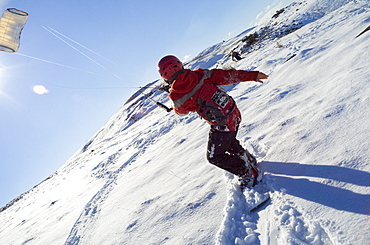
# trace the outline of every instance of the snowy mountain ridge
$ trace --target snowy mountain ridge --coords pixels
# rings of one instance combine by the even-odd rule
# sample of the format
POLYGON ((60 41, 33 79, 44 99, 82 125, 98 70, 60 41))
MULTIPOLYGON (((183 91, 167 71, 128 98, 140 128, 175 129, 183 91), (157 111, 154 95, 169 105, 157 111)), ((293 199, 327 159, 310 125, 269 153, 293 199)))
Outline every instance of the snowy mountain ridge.
POLYGON ((15 200, 0 212, 0 244, 316 244, 367 244, 369 239, 370 163, 369 143, 370 119, 367 114, 370 108, 369 73, 370 64, 369 31, 357 37, 370 23, 368 1, 349 1, 309 0, 294 3, 276 13, 266 21, 236 37, 208 48, 187 64, 187 68, 228 68, 261 70, 271 76, 263 85, 249 82, 223 88, 236 100, 244 118, 237 138, 263 162, 266 183, 271 190, 271 203, 254 214, 246 211, 246 200, 253 197, 243 195, 235 184, 234 177, 206 162, 205 153, 209 126, 194 114, 180 117, 158 108, 153 101, 170 104, 166 94, 154 88, 162 81, 152 82, 133 95, 101 129, 52 176, 15 200), (235 63, 230 58, 230 51, 238 51, 245 58, 235 63), (243 39, 258 33, 256 40, 248 45, 243 39), (294 31, 276 33, 281 29, 294 31))
MULTIPOLYGON (((225 42, 219 43, 203 51, 190 62, 188 63, 193 63, 188 67, 192 69, 201 68, 208 68, 215 64, 208 62, 207 54, 216 50, 220 53, 221 56, 213 57, 213 61, 217 62, 216 68, 224 68, 223 64, 231 57, 230 50, 239 52, 241 54, 252 52, 264 46, 266 42, 271 44, 271 40, 279 39, 299 29, 304 26, 321 18, 327 14, 332 13, 337 10, 342 11, 340 9, 343 5, 350 4, 357 1, 349 0, 338 0, 334 1, 330 0, 304 0, 294 2, 288 6, 276 11, 272 16, 267 15, 259 22, 257 26, 247 30, 235 37, 225 42)), ((366 12, 366 9, 361 10, 366 12)))

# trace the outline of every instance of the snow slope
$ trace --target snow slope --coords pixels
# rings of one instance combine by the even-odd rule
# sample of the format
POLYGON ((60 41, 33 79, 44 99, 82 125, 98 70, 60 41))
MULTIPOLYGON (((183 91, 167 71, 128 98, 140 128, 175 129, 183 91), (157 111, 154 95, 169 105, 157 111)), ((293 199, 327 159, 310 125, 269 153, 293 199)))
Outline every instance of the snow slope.
POLYGON ((119 111, 77 152, 53 175, 3 208, 0 213, 0 244, 280 244, 367 244, 370 239, 370 152, 370 116, 369 82, 370 72, 369 32, 354 38, 370 25, 370 3, 366 0, 347 1, 309 0, 298 3, 294 3, 269 21, 245 32, 234 38, 208 48, 188 64, 188 68, 228 68, 261 70, 271 76, 263 85, 251 82, 225 87, 235 99, 243 114, 243 122, 237 138, 263 162, 266 183, 271 190, 271 200, 268 205, 253 213, 247 212, 247 201, 251 196, 242 194, 231 175, 207 163, 205 153, 209 126, 194 114, 182 118, 158 108, 150 98, 169 104, 166 94, 153 88, 161 82, 153 82, 133 95, 119 111), (239 51, 245 58, 237 63, 230 60, 230 50, 239 51), (242 39, 256 33, 260 36, 249 46, 242 39))

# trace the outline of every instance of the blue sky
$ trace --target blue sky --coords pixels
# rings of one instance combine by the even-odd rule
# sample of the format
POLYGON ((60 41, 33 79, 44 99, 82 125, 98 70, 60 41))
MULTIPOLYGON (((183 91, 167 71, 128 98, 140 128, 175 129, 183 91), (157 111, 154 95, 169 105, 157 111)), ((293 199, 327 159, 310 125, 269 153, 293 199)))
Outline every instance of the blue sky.
POLYGON ((164 55, 173 54, 182 59, 196 55, 204 49, 217 43, 235 36, 255 24, 261 16, 289 4, 292 0, 279 1, 273 0, 232 0, 174 1, 160 0, 156 1, 68 0, 61 1, 41 0, 6 0, 0 2, 0 12, 12 7, 28 12, 29 19, 22 33, 20 49, 17 53, 0 52, 0 147, 1 153, 0 168, 0 207, 4 205, 22 193, 29 190, 53 173, 92 137, 139 87, 159 78, 156 68, 158 60, 164 55), (34 85, 44 85, 49 93, 40 95, 33 92, 34 85))

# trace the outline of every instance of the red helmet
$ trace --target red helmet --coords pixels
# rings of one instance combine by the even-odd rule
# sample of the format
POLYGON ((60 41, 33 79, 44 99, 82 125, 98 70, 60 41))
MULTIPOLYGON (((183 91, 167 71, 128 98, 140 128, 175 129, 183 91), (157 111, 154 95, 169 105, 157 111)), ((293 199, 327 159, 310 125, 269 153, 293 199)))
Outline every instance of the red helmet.
POLYGON ((159 61, 158 66, 158 70, 161 76, 162 77, 166 80, 168 80, 177 72, 183 69, 183 65, 181 61, 176 57, 172 55, 169 55, 164 57, 159 61))

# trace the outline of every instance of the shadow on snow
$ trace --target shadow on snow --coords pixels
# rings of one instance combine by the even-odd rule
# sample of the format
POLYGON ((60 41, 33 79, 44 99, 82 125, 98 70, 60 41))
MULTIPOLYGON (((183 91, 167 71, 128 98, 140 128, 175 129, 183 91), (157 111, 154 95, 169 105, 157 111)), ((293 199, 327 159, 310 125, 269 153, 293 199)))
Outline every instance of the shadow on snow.
POLYGON ((323 178, 327 179, 366 187, 370 187, 370 173, 354 169, 344 167, 327 165, 311 165, 295 163, 271 162, 267 161, 263 163, 266 171, 272 174, 277 186, 286 190, 285 193, 304 199, 327 206, 336 209, 366 215, 370 214, 370 208, 368 204, 370 203, 370 195, 357 193, 338 187, 310 180, 306 178, 293 178, 288 176, 313 177, 323 178))

